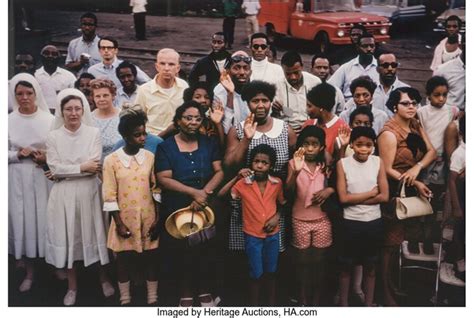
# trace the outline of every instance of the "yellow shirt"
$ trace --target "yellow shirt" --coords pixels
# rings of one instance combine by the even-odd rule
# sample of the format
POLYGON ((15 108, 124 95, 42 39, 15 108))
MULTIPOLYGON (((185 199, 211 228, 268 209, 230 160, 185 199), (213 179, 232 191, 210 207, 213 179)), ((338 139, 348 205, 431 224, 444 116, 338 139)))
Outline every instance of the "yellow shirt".
POLYGON ((146 113, 148 117, 148 121, 146 129, 148 133, 157 135, 168 127, 172 122, 176 108, 180 106, 183 102, 183 92, 189 85, 183 80, 179 78, 175 78, 175 83, 171 92, 168 92, 157 84, 156 81, 156 75, 154 79, 140 86, 137 90, 137 97, 135 101, 136 104, 140 104, 142 108, 146 113))

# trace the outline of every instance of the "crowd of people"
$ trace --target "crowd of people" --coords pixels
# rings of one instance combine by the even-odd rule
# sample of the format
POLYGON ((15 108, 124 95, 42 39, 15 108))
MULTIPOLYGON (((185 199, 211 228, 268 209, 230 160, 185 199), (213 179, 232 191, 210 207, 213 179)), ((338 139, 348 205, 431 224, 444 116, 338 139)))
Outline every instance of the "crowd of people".
POLYGON ((87 12, 80 17, 82 36, 70 41, 65 67, 61 69, 59 48, 49 44, 41 50, 42 67, 36 70, 33 55, 19 51, 15 59, 16 74, 9 82, 9 252, 26 274, 18 290, 26 294, 37 280, 34 259, 41 258, 54 267, 57 278, 69 282, 63 303, 67 306, 75 305, 78 291, 77 265, 97 266, 104 298, 113 296, 118 288, 121 306, 133 304, 130 281, 145 279, 147 304, 157 305, 164 290, 157 288, 161 277, 172 277, 179 296, 176 306, 206 306, 231 305, 215 287, 215 260, 228 253, 247 259, 248 284, 247 305, 277 305, 277 291, 286 288, 298 306, 321 305, 321 296, 327 294, 328 272, 335 272, 338 278, 335 305, 348 306, 351 290, 365 306, 373 306, 375 285, 381 283, 384 297, 378 301, 387 306, 397 306, 390 280, 391 263, 401 243, 406 240, 410 254, 433 254, 440 226, 454 219, 454 259, 442 267, 442 279, 461 287, 465 279, 464 245, 465 181, 465 53, 459 18, 453 15, 446 20, 447 36, 434 51, 433 76, 426 82, 426 102, 418 91, 397 78, 397 55, 376 45, 374 37, 359 24, 351 28, 352 47, 344 52, 346 61, 336 68, 326 55, 315 54, 306 73, 300 53, 292 50, 283 54, 280 65, 273 62, 276 54, 266 33, 253 32, 249 39, 249 51, 229 52, 234 40, 225 32, 215 32, 210 39, 211 53, 196 62, 187 78, 180 78, 180 54, 171 48, 158 50, 153 78, 131 62, 118 59, 119 44, 115 38, 96 35, 97 16, 87 12), (409 195, 429 198, 435 214, 398 220, 391 204, 403 183, 409 195), (284 258, 291 266, 279 268, 284 258), (104 265, 114 263, 112 274, 104 265), (444 221, 435 218, 440 210, 444 221))

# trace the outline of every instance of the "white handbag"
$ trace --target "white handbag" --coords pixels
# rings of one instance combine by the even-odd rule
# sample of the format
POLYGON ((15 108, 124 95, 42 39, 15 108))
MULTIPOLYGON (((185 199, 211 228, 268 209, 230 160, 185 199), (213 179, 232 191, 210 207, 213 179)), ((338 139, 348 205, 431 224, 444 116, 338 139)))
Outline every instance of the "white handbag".
POLYGON ((431 205, 428 199, 420 195, 412 197, 406 197, 405 192, 405 182, 403 182, 400 193, 400 197, 395 198, 396 202, 396 206, 395 206, 397 218, 401 220, 408 218, 417 217, 433 214, 433 210, 431 205))

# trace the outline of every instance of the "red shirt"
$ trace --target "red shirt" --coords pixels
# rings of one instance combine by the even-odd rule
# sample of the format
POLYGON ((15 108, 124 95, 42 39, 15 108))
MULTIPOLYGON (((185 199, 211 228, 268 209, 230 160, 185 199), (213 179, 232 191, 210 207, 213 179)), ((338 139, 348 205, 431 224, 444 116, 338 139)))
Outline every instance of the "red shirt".
POLYGON ((231 189, 231 194, 234 199, 242 201, 242 208, 243 230, 245 233, 259 238, 263 238, 275 234, 279 231, 279 226, 276 227, 272 233, 266 233, 263 229, 266 222, 277 213, 277 201, 282 205, 286 203, 283 193, 283 188, 281 180, 279 178, 268 176, 268 180, 263 195, 260 190, 256 181, 250 181, 246 178, 238 181, 231 189))
POLYGON ((324 125, 318 125, 317 119, 309 119, 305 121, 302 128, 307 127, 305 126, 315 125, 321 128, 325 131, 326 137, 326 152, 332 155, 333 154, 334 146, 335 141, 338 136, 338 132, 339 128, 344 126, 348 127, 347 123, 336 115, 332 119, 324 125))

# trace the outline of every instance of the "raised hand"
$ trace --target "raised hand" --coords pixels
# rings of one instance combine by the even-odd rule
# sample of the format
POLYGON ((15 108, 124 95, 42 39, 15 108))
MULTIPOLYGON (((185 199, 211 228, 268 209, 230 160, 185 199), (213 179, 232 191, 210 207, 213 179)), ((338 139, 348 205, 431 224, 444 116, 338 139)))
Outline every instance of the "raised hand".
POLYGON ((230 76, 225 69, 221 73, 220 78, 220 82, 229 93, 233 93, 235 90, 235 86, 230 76))
POLYGON ((302 170, 304 162, 304 155, 305 151, 304 147, 301 147, 294 153, 293 158, 295 167, 295 171, 298 172, 302 170))
POLYGON ((341 142, 341 146, 347 146, 349 143, 350 138, 351 130, 348 126, 340 126, 338 130, 338 136, 341 142))
POLYGON ((254 173, 251 169, 247 168, 244 168, 240 170, 238 174, 239 179, 242 179, 253 175, 254 173))
POLYGON ((210 118, 212 122, 216 124, 220 124, 224 116, 224 109, 223 105, 221 101, 216 99, 216 101, 215 99, 212 106, 210 109, 210 118))
POLYGON ((244 123, 244 132, 245 138, 249 139, 249 140, 253 138, 255 134, 257 126, 257 122, 255 120, 255 115, 252 113, 250 113, 248 117, 246 119, 244 123))

